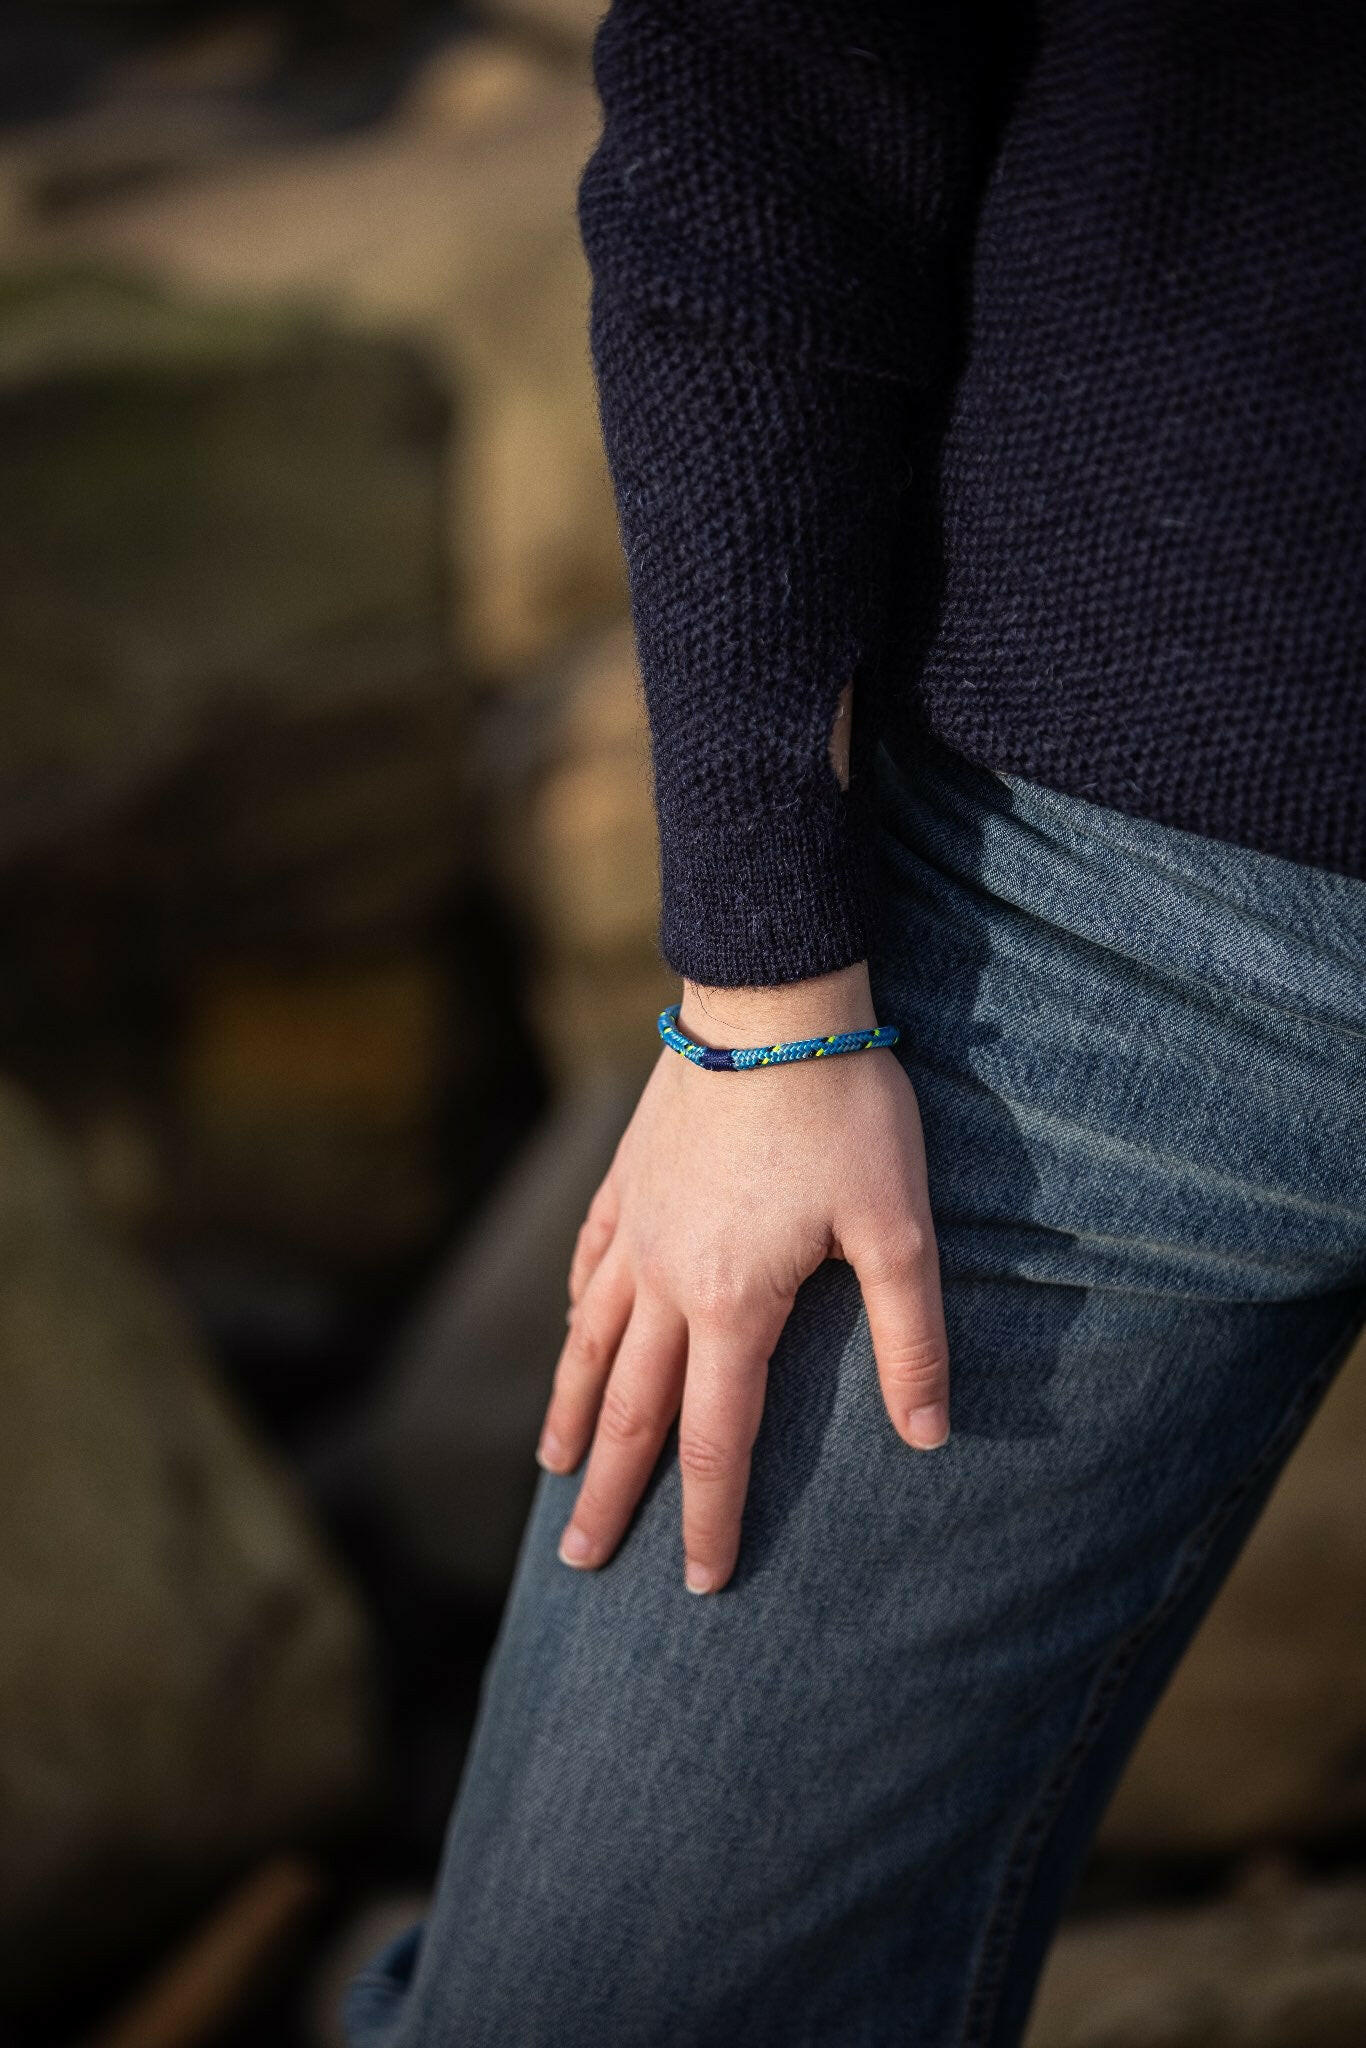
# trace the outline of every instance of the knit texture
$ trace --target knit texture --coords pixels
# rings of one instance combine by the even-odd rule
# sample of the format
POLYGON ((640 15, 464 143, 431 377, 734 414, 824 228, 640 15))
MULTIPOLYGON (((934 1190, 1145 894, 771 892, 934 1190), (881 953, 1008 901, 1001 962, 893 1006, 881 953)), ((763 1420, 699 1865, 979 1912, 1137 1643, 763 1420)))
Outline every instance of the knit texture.
POLYGON ((926 730, 981 764, 1186 829, 1366 878, 1366 262, 1366 11, 1341 0, 1074 0, 1015 11, 933 0, 612 0, 593 43, 603 131, 578 183, 578 219, 592 278, 589 337, 649 717, 661 864, 661 952, 675 971, 707 984, 773 985, 832 970, 864 956, 876 921, 867 770, 878 738, 908 767, 926 730), (841 792, 827 754, 836 701, 854 679, 852 786, 841 792))

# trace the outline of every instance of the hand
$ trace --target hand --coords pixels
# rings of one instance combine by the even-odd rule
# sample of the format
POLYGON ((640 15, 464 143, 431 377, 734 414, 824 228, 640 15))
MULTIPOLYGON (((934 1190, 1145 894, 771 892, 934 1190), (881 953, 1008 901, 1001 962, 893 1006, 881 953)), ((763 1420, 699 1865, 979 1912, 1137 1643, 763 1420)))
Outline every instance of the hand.
MULTIPOLYGON (((560 1556, 580 1568, 606 1563, 624 1535, 674 1420, 678 1418, 687 1586, 695 1592, 718 1591, 734 1571, 754 1443, 764 1403, 768 1362, 801 1282, 827 1257, 845 1258, 855 1267, 866 1306, 883 1397, 894 1428, 910 1446, 931 1450, 949 1433, 947 1347, 919 1114, 911 1084, 890 1048, 733 1073, 708 1072, 663 1048, 579 1232, 569 1274, 570 1328, 558 1362, 537 1458, 551 1471, 570 1472, 592 1447, 560 1556)), ((679 1025, 704 1044, 758 1043, 874 1024, 865 966, 783 988, 702 992, 686 984, 679 1025)))

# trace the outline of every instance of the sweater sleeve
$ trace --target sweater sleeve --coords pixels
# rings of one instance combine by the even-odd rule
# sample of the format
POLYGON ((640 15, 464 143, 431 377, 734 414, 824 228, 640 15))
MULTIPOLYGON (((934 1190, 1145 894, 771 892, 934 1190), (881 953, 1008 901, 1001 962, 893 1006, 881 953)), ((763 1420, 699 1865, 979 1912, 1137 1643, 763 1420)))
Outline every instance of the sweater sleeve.
POLYGON ((860 760, 860 678, 877 656, 898 500, 908 485, 914 408, 942 368, 950 341, 947 275, 964 236, 981 124, 980 91, 964 0, 613 0, 597 28, 592 55, 603 128, 578 180, 578 224, 591 275, 589 337, 603 440, 615 496, 649 723, 661 866, 661 954, 676 972, 709 985, 774 985, 834 970, 865 956, 870 932, 871 848, 860 760), (827 753, 837 698, 854 679, 855 774, 843 792, 827 753))

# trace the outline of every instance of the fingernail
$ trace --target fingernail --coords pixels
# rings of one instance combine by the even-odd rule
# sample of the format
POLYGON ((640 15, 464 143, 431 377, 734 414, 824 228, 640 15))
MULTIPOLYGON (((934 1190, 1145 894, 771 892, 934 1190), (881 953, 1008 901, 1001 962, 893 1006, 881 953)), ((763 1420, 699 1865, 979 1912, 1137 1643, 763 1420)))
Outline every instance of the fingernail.
POLYGON ((913 1410, 908 1417, 907 1429, 912 1446, 929 1451, 940 1447, 948 1440, 949 1428, 947 1408, 943 1403, 931 1403, 913 1410))
POLYGON ((558 1554, 561 1560, 570 1565, 579 1565, 585 1562, 591 1550, 590 1540, 585 1532, 571 1524, 566 1530, 560 1544, 558 1554))
POLYGON ((714 1581, 713 1574, 703 1566, 689 1561, 685 1570, 685 1586, 690 1593, 705 1594, 712 1589, 714 1581))
POLYGON ((557 1472, 564 1469, 566 1462, 565 1448, 561 1441, 552 1433, 547 1432, 541 1439, 536 1452, 536 1461, 547 1471, 557 1472))

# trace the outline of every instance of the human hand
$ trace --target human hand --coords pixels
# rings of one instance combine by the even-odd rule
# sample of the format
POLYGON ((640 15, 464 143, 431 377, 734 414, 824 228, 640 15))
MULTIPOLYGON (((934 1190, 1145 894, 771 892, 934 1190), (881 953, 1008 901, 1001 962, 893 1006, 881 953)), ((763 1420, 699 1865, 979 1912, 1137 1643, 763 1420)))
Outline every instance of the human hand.
MULTIPOLYGON (((866 1306, 883 1398, 895 1430, 916 1449, 936 1448, 948 1435, 947 1346, 919 1113, 911 1083, 890 1048, 724 1074, 703 1070, 663 1048, 578 1235, 569 1275, 569 1323, 537 1454, 544 1467, 564 1474, 589 1458, 559 1555, 575 1567, 601 1566, 619 1546, 674 1420, 678 1419, 687 1585, 696 1592, 719 1591, 735 1569, 752 1450, 762 1414, 769 1360, 801 1282, 829 1256, 847 1259, 856 1271, 866 1306)), ((777 989, 700 991, 686 984, 679 1026, 702 1043, 761 1043, 874 1024, 865 964, 777 989)))

